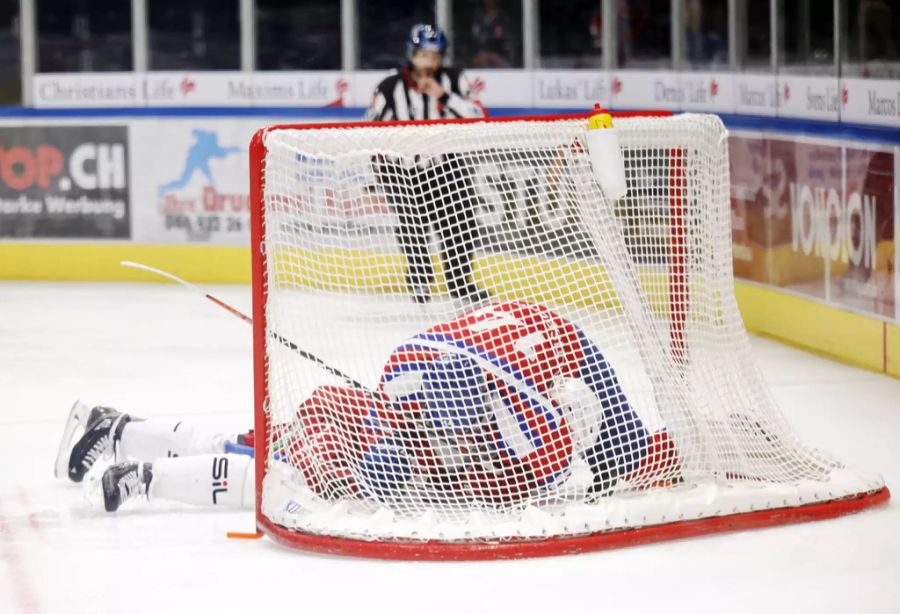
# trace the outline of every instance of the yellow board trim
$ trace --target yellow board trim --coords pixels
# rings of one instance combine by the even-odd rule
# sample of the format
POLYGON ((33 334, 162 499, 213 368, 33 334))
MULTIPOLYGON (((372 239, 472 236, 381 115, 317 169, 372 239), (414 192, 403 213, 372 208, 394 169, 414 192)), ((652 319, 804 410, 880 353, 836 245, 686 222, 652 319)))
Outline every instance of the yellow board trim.
POLYGON ((885 324, 885 372, 895 377, 900 378, 900 325, 889 324, 885 324))
MULTIPOLYGON (((132 260, 160 268, 197 283, 251 283, 250 248, 201 245, 159 245, 33 242, 0 242, 0 279, 56 281, 127 281, 166 282, 163 278, 142 271, 120 266, 121 260, 132 260)), ((735 286, 736 297, 747 328, 750 332, 774 338, 789 344, 857 366, 900 377, 900 326, 784 293, 777 289, 737 282, 735 286)), ((540 300, 551 304, 562 302, 606 308, 618 307, 610 284, 597 284, 588 289, 578 283, 579 278, 606 279, 605 271, 593 270, 599 265, 532 258, 491 255, 479 257, 474 264, 477 280, 495 289, 498 298, 515 298, 520 295, 523 282, 547 281, 537 289, 540 300), (572 281, 562 288, 556 285, 561 277, 572 281)), ((379 273, 361 282, 360 289, 402 292, 404 263, 398 255, 365 253, 350 250, 323 260, 318 254, 318 264, 304 284, 314 287, 328 287, 340 281, 346 283, 346 271, 364 262, 379 273)), ((641 283, 647 288, 658 288, 666 282, 660 272, 641 271, 641 283)), ((436 260, 437 284, 443 284, 440 263, 436 260)))
POLYGON ((119 266, 121 260, 131 260, 166 270, 188 280, 209 283, 251 283, 251 262, 249 248, 200 245, 141 245, 130 243, 93 244, 85 243, 0 243, 0 279, 18 280, 65 281, 166 281, 161 277, 131 268, 119 266))
MULTIPOLYGON (((496 298, 504 300, 520 299, 526 296, 533 301, 549 304, 610 309, 619 307, 618 298, 612 289, 612 284, 603 264, 524 255, 486 254, 473 259, 473 276, 477 284, 490 289, 496 298)), ((405 292, 405 260, 402 255, 369 250, 337 249, 312 250, 293 248, 277 251, 273 259, 274 283, 315 289, 399 293, 405 292)), ((642 283, 649 288, 660 288, 665 282, 665 275, 649 269, 640 271, 642 283)), ((440 258, 434 255, 431 262, 436 276, 432 292, 446 292, 446 283, 440 258)))
POLYGON ((854 365, 881 372, 885 369, 884 334, 885 323, 879 320, 784 293, 774 289, 736 282, 735 287, 736 298, 747 330, 753 333, 775 338, 786 343, 854 365))

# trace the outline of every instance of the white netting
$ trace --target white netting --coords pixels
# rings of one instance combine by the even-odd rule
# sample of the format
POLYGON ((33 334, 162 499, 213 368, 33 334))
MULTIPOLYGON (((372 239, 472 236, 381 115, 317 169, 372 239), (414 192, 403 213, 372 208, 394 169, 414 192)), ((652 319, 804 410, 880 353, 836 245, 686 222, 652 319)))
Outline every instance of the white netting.
POLYGON ((278 525, 304 532, 362 539, 441 539, 451 541, 561 536, 823 501, 878 489, 881 478, 850 472, 834 460, 801 444, 774 404, 753 362, 733 294, 726 132, 713 116, 617 119, 629 190, 618 203, 603 198, 584 149, 586 120, 489 122, 419 126, 272 130, 265 135, 264 238, 267 344, 269 451, 261 511, 278 525), (289 341, 359 381, 366 389, 349 385, 289 347, 289 341))

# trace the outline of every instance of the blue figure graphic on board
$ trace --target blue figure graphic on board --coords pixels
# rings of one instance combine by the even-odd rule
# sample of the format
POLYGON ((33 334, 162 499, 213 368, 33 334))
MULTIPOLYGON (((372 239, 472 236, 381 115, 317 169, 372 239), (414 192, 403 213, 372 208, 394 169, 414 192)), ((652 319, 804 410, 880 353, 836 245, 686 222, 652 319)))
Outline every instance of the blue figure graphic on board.
POLYGON ((211 160, 224 158, 230 155, 241 151, 239 147, 224 147, 219 144, 217 134, 212 131, 197 129, 192 130, 195 141, 188 151, 187 158, 180 176, 176 179, 160 186, 158 191, 161 198, 166 192, 182 189, 187 186, 193 177, 196 171, 200 171, 206 178, 210 186, 215 185, 209 165, 211 160))

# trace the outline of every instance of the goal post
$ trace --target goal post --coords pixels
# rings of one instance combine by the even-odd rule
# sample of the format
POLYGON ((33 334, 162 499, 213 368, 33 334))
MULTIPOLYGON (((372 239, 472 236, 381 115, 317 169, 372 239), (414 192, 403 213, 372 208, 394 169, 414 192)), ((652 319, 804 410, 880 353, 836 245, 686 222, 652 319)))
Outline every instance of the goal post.
POLYGON ((492 119, 275 126, 258 131, 250 147, 255 391, 257 525, 278 542, 303 549, 383 558, 486 559, 571 553, 838 516, 888 501, 889 493, 880 475, 857 470, 801 441, 772 399, 751 352, 734 296, 731 255, 727 133, 716 116, 660 113, 613 114, 628 188, 624 198, 608 199, 591 168, 586 114, 492 119))

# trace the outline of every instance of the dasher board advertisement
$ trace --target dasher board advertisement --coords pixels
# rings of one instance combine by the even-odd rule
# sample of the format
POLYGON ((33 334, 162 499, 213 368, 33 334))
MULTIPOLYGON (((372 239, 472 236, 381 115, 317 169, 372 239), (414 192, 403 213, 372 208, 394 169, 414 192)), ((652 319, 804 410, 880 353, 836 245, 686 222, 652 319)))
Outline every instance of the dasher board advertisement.
POLYGON ((0 237, 25 239, 38 238, 83 239, 126 239, 130 237, 130 204, 128 178, 128 130, 126 126, 102 125, 98 126, 44 126, 0 127, 0 237))

